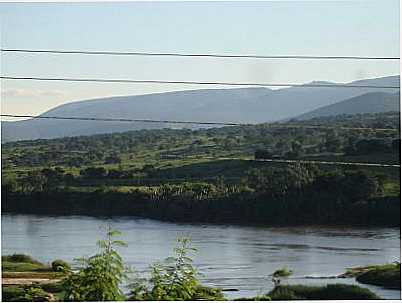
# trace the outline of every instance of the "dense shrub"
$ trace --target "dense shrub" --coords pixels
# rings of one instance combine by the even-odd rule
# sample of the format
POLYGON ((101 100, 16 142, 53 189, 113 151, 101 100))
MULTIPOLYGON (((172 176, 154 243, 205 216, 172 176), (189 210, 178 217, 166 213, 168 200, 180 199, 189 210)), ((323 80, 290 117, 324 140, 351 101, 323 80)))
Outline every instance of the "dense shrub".
POLYGON ((58 259, 56 260, 54 260, 51 264, 51 268, 52 266, 53 271, 58 272, 64 272, 71 269, 69 264, 65 261, 58 259))
POLYGON ((34 264, 43 265, 42 263, 34 259, 30 256, 23 254, 12 254, 14 255, 10 255, 2 256, 2 261, 10 262, 23 263, 29 263, 34 264))
POLYGON ((286 285, 275 287, 268 295, 273 300, 363 300, 380 299, 379 297, 369 290, 356 285, 338 284, 329 284, 325 286, 286 285))
POLYGON ((271 298, 269 296, 265 295, 261 296, 251 297, 238 298, 233 301, 271 301, 271 298))
POLYGON ((394 288, 401 289, 401 280, 400 263, 396 264, 391 264, 372 269, 356 277, 356 280, 361 283, 376 285, 385 287, 390 288, 394 288))
POLYGON ((275 271, 272 275, 274 277, 287 277, 291 275, 292 275, 293 272, 286 267, 282 267, 284 268, 281 268, 275 271))
POLYGON ((292 288, 280 286, 277 286, 274 290, 269 293, 268 295, 271 299, 272 300, 278 300, 282 301, 295 300, 302 300, 306 298, 296 295, 296 293, 292 288))
POLYGON ((52 294, 48 293, 38 286, 34 285, 28 285, 30 286, 14 287, 2 287, 2 301, 21 302, 39 302, 54 301, 55 298, 52 294))
POLYGON ((208 300, 223 300, 224 297, 220 289, 212 288, 201 285, 197 276, 197 270, 193 267, 190 253, 196 250, 190 246, 190 240, 187 238, 180 238, 178 241, 179 245, 174 250, 176 256, 167 258, 164 263, 156 263, 151 268, 151 277, 149 280, 139 279, 135 279, 131 286, 131 295, 129 300, 142 301, 142 300, 151 301, 170 301, 177 300, 181 301, 208 300))
POLYGON ((62 282, 57 282, 59 283, 54 283, 42 284, 40 285, 43 290, 50 293, 59 293, 64 291, 64 288, 62 282))
POLYGON ((6 287, 2 287, 2 301, 13 301, 18 298, 23 296, 24 294, 24 289, 20 287, 8 286, 6 287))
POLYGON ((71 273, 64 282, 65 292, 64 301, 120 301, 126 299, 119 286, 126 278, 126 271, 121 257, 115 249, 118 246, 126 246, 124 242, 118 240, 114 240, 114 237, 120 235, 120 232, 112 230, 109 228, 105 239, 97 242, 101 252, 88 258, 84 258, 78 259, 82 264, 77 273, 71 273))
POLYGON ((46 271, 51 269, 46 266, 41 264, 25 263, 16 262, 2 261, 2 271, 5 272, 23 272, 42 271, 46 271))

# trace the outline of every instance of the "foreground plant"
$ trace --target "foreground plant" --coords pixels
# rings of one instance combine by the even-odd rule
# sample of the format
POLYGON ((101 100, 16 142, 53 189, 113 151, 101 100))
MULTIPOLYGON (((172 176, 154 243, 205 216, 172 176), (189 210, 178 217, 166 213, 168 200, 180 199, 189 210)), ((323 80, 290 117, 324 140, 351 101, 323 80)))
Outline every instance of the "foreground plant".
POLYGON ((135 279, 132 285, 130 300, 156 300, 160 301, 165 300, 198 300, 202 299, 207 300, 223 300, 224 298, 220 289, 212 288, 201 285, 198 279, 198 274, 196 268, 192 265, 193 260, 190 255, 197 250, 191 246, 190 238, 178 238, 178 246, 174 250, 175 256, 166 258, 164 263, 157 263, 151 266, 151 277, 149 280, 143 279, 135 279))
POLYGON ((82 264, 77 273, 71 272, 64 284, 65 288, 65 301, 120 301, 126 299, 119 286, 127 277, 127 272, 124 266, 123 260, 116 250, 116 247, 126 246, 125 242, 113 239, 114 237, 119 236, 121 232, 108 228, 105 240, 98 241, 99 253, 88 258, 84 258, 76 259, 82 264))

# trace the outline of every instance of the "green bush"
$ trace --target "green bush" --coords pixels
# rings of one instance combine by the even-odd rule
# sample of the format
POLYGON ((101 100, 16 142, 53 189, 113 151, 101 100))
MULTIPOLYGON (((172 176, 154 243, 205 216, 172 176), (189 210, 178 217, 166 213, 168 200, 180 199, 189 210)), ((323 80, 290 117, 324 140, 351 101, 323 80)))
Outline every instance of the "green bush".
POLYGON ((368 289, 360 287, 356 285, 334 284, 326 285, 326 289, 322 289, 322 296, 327 300, 333 299, 334 300, 354 300, 375 299, 382 299, 368 289))
POLYGON ((42 271, 47 271, 51 269, 49 267, 34 259, 30 256, 22 254, 15 254, 11 255, 2 256, 2 272, 21 272, 42 271))
POLYGON ((53 271, 58 272, 63 272, 67 271, 71 269, 70 265, 65 261, 58 259, 56 260, 54 260, 51 264, 51 268, 52 266, 53 271))
POLYGON ((20 287, 8 286, 4 287, 2 287, 2 300, 5 301, 16 301, 16 300, 24 295, 24 289, 20 287))
POLYGON ((385 287, 390 288, 394 288, 401 289, 401 279, 400 264, 391 265, 375 268, 359 275, 356 278, 357 281, 361 283, 376 285, 385 287))
POLYGON ((164 263, 156 263, 151 268, 151 277, 149 280, 143 279, 135 279, 131 286, 131 295, 129 300, 142 301, 142 300, 151 301, 168 301, 219 300, 224 300, 224 297, 220 289, 204 286, 200 284, 197 275, 197 270, 193 267, 190 253, 197 250, 190 245, 190 240, 187 238, 178 238, 178 247, 174 248, 175 256, 167 258, 164 263))
POLYGON ((225 300, 224 296, 221 290, 222 289, 199 285, 196 288, 195 294, 191 300, 197 301, 198 300, 218 301, 220 301, 225 300))
POLYGON ((32 258, 31 256, 23 254, 12 254, 14 255, 10 255, 2 256, 2 262, 7 262, 24 263, 28 263, 32 264, 43 265, 42 263, 32 258))
POLYGON ((325 286, 316 286, 294 285, 284 285, 275 287, 268 295, 273 300, 362 300, 381 299, 368 289, 360 287, 356 285, 338 284, 330 284, 325 286))
POLYGON ((120 301, 126 299, 119 286, 127 278, 125 269, 122 258, 115 249, 118 246, 126 246, 125 242, 114 240, 114 237, 120 235, 120 232, 112 230, 109 228, 107 232, 106 239, 97 242, 100 249, 99 253, 91 257, 78 259, 82 264, 77 273, 71 273, 64 282, 65 292, 64 301, 120 301))
POLYGON ((293 272, 286 267, 284 267, 282 268, 277 270, 271 275, 274 277, 287 277, 291 275, 292 275, 293 272))
POLYGON ((25 288, 25 292, 23 296, 17 298, 17 301, 30 302, 36 302, 53 301, 53 296, 37 286, 29 286, 25 288))
POLYGON ((259 296, 247 298, 248 297, 242 298, 238 298, 233 301, 271 301, 271 298, 269 296, 265 295, 261 296, 259 296))
POLYGON ((60 281, 59 283, 55 283, 41 284, 41 288, 45 291, 51 293, 59 293, 65 290, 62 283, 60 281))
POLYGON ((270 300, 302 300, 306 298, 297 295, 295 290, 292 288, 281 286, 276 286, 269 294, 268 292, 268 296, 272 299, 270 300))
POLYGON ((43 266, 35 264, 27 263, 6 262, 3 261, 2 264, 2 271, 5 272, 26 272, 37 271, 43 269, 43 266))
POLYGON ((50 301, 54 300, 53 295, 45 291, 40 287, 36 285, 28 285, 30 286, 16 287, 2 287, 2 300, 12 302, 37 302, 50 301))

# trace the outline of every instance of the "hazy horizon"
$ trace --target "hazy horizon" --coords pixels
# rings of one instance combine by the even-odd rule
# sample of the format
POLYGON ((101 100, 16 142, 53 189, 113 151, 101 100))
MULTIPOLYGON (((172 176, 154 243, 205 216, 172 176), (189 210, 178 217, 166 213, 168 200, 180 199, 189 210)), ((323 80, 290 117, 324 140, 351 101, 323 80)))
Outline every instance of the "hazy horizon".
MULTIPOLYGON (((172 2, 78 3, 0 3, 2 48, 128 51, 280 55, 399 56, 399 18, 399 1, 347 2, 311 2, 307 1, 289 2, 172 2)), ((362 79, 399 75, 399 61, 309 60, 284 60, 144 57, 31 54, 2 53, 2 75, 13 76, 71 77, 84 78, 120 78, 150 80, 169 80, 246 82, 307 83, 313 81, 350 82, 362 79)), ((134 95, 211 88, 226 88, 221 86, 129 84, 46 82, 2 80, 2 113, 37 115, 57 106, 75 101, 114 96, 134 95)))

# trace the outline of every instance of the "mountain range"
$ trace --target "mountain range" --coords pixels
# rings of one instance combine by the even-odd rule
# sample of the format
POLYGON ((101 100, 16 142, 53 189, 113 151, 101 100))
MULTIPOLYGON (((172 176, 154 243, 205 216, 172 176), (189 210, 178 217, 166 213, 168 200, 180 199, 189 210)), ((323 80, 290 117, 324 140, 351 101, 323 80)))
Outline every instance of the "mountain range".
MULTIPOLYGON (((141 119, 233 122, 254 123, 273 122, 291 118, 306 119, 314 117, 350 113, 381 112, 399 110, 399 89, 364 88, 302 87, 298 86, 273 90, 268 88, 204 89, 141 95, 112 97, 72 102, 54 108, 42 114, 44 116, 80 117, 141 119)), ((24 121, 8 122, 2 122, 2 142, 24 140, 41 139, 118 132, 148 128, 161 128, 174 126, 167 123, 130 123, 95 121, 81 121, 42 119, 29 119, 24 121)), ((400 75, 379 78, 362 80, 346 83, 350 85, 391 86, 400 86, 400 75)), ((338 83, 315 81, 308 84, 327 85, 337 85, 338 83)))

